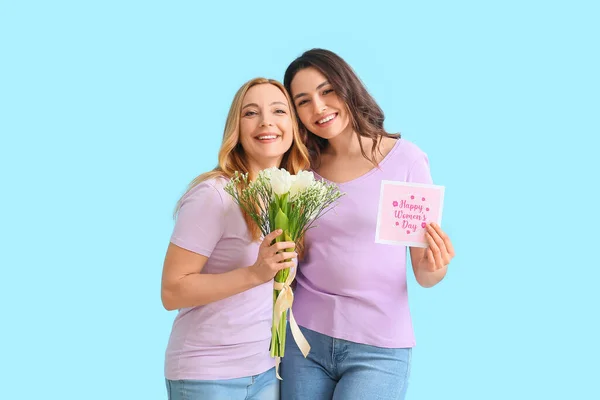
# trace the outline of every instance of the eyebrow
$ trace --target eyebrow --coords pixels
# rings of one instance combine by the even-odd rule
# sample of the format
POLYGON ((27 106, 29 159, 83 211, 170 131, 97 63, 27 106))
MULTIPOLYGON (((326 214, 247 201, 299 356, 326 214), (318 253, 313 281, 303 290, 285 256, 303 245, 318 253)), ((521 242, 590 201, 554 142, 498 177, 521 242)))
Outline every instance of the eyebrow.
MULTIPOLYGON (((327 81, 322 82, 324 83, 319 84, 316 88, 317 91, 326 85, 330 83, 327 81)), ((305 96, 308 94, 306 93, 299 93, 293 97, 293 100, 295 100, 300 97, 305 96)))
MULTIPOLYGON (((249 107, 253 106, 258 108, 259 107, 258 104, 254 103, 249 103, 242 107, 242 110, 248 107, 249 107)), ((283 105, 283 106, 287 107, 289 106, 285 103, 280 101, 276 101, 269 104, 271 106, 277 104, 283 105)))

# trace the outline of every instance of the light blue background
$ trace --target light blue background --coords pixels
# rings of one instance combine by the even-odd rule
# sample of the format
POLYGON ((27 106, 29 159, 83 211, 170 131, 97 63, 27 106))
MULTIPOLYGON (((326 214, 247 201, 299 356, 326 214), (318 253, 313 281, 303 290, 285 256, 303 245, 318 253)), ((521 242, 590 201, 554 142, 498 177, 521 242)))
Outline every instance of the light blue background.
POLYGON ((598 195, 599 75, 599 10, 593 1, 540 1, 368 2, 352 5, 344 1, 209 3, 186 1, 55 1, 41 2, 0 0, 0 56, 1 286, 0 397, 4 399, 165 399, 163 357, 174 314, 164 311, 159 298, 162 262, 173 224, 171 215, 175 202, 193 176, 214 167, 226 114, 237 87, 255 75, 281 79, 288 62, 310 47, 324 47, 339 53, 353 66, 387 114, 386 127, 421 146, 429 155, 435 182, 447 186, 443 225, 455 243, 457 255, 444 282, 432 289, 421 289, 410 274, 410 295, 417 340, 408 399, 598 399, 599 315, 598 195))

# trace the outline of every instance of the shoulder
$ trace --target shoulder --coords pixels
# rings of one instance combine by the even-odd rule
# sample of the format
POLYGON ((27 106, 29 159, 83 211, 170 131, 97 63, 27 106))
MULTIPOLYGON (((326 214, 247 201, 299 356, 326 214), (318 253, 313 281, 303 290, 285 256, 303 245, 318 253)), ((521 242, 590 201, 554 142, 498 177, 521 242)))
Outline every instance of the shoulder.
POLYGON ((409 158, 418 158, 426 155, 425 151, 416 144, 406 139, 397 139, 400 141, 399 145, 401 153, 406 156, 409 156, 409 158))
POLYGON ((420 160, 427 160, 427 154, 418 146, 414 143, 405 139, 399 138, 393 148, 388 155, 390 155, 389 160, 395 167, 400 166, 404 166, 409 167, 416 162, 420 160))
POLYGON ((223 207, 226 202, 227 193, 223 190, 227 182, 224 178, 212 178, 201 182, 189 190, 182 198, 182 204, 188 204, 193 203, 198 204, 211 205, 223 207))
POLYGON ((224 177, 216 177, 207 180, 202 183, 205 183, 213 189, 213 191, 223 198, 226 196, 225 187, 229 181, 230 180, 224 177))

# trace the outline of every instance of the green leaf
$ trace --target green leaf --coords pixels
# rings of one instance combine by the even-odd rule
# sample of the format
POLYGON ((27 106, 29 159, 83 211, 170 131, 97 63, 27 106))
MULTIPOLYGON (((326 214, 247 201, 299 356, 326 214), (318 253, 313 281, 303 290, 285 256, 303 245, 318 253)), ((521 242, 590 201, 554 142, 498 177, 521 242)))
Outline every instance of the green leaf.
MULTIPOLYGON (((277 229, 281 229, 285 232, 289 232, 289 221, 287 215, 279 208, 275 217, 275 230, 277 229)), ((279 236, 283 239, 283 234, 279 236)))

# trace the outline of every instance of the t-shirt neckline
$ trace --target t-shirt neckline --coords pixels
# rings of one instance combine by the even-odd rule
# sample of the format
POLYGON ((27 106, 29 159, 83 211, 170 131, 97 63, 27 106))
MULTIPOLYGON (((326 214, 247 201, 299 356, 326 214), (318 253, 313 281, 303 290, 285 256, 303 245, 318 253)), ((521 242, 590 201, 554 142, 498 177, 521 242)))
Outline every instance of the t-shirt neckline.
POLYGON ((392 148, 389 152, 379 163, 379 167, 374 167, 370 170, 364 174, 353 179, 348 181, 339 183, 340 182, 331 181, 323 177, 313 170, 313 173, 319 178, 329 183, 335 184, 339 187, 349 185, 355 183, 357 183, 362 180, 367 178, 379 170, 393 155, 397 149, 400 145, 402 138, 397 138, 396 142, 392 148))

